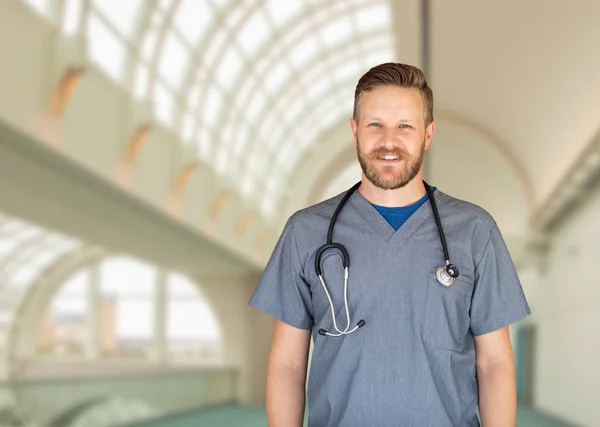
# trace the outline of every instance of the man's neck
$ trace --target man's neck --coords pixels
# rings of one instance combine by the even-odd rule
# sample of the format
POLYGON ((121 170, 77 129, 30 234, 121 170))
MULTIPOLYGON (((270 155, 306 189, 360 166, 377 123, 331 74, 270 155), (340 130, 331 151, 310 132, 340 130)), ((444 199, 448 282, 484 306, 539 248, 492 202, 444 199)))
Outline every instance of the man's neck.
POLYGON ((376 186, 367 179, 363 173, 362 182, 357 191, 371 203, 379 206, 394 207, 408 206, 418 201, 426 194, 426 190, 422 180, 422 176, 420 172, 415 178, 404 187, 393 190, 384 190, 376 186))

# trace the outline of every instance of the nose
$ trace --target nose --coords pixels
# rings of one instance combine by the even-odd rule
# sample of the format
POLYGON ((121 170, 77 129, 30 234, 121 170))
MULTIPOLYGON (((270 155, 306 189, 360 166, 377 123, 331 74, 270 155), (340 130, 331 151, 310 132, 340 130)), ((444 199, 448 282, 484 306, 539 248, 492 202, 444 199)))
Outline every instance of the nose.
POLYGON ((398 146, 399 145, 399 141, 397 137, 396 129, 386 129, 383 134, 382 137, 382 142, 384 147, 387 148, 393 148, 398 146))

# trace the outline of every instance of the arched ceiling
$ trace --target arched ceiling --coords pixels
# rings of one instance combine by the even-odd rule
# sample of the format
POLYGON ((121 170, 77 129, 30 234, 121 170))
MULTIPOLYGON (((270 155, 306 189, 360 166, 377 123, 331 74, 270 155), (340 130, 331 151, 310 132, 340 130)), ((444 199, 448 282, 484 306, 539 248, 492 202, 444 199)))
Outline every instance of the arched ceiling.
POLYGON ((0 213, 0 330, 10 327, 15 320, 14 314, 22 299, 47 268, 67 254, 81 249, 83 245, 80 241, 53 231, 47 230, 17 218, 11 217, 0 213))
POLYGON ((276 0, 254 1, 219 0, 165 0, 155 1, 133 0, 25 0, 59 27, 63 33, 88 38, 88 59, 102 69, 108 76, 127 89, 135 99, 151 101, 156 121, 180 134, 182 143, 195 146, 198 158, 214 166, 217 172, 231 180, 245 197, 254 200, 265 215, 273 214, 285 190, 289 173, 307 148, 316 142, 322 131, 341 117, 351 115, 354 87, 357 78, 373 64, 394 59, 394 44, 390 22, 391 16, 387 0, 318 0, 302 1, 276 0))
POLYGON ((499 2, 442 1, 434 0, 430 9, 432 24, 431 57, 432 65, 430 78, 436 98, 436 108, 455 112, 497 135, 518 160, 533 190, 536 204, 546 201, 584 148, 591 143, 600 126, 600 115, 597 107, 600 96, 600 56, 594 53, 600 41, 600 1, 586 0, 573 2, 536 0, 528 1, 511 0, 499 2))
POLYGON ((517 162, 537 207, 542 206, 600 127, 596 106, 600 93, 600 57, 591 53, 600 40, 600 5, 597 1, 559 2, 509 0, 502 3, 430 0, 328 0, 289 1, 285 0, 127 0, 23 0, 60 29, 63 34, 86 41, 86 57, 135 99, 153 106, 155 121, 179 134, 181 144, 197 153, 197 158, 211 166, 266 215, 282 209, 291 174, 295 172, 298 161, 311 149, 328 139, 327 130, 351 113, 353 89, 359 76, 371 66, 390 59, 427 65, 428 79, 434 90, 437 109, 463 118, 494 135, 517 162), (414 12, 427 3, 425 20, 419 21, 414 12))

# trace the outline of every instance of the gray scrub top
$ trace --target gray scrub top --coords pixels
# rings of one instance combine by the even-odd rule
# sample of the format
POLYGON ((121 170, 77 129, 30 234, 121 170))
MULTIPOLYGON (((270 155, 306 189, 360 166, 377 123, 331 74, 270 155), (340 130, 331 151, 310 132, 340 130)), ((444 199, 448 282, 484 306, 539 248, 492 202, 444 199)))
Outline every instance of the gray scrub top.
MULTIPOLYGON (((493 331, 515 322, 530 314, 529 306, 502 236, 492 216, 479 206, 451 197, 437 189, 434 193, 447 241, 451 261, 461 273, 452 287, 444 287, 436 280, 435 270, 446 263, 431 204, 428 199, 396 232, 374 207, 356 190, 338 216, 333 235, 333 242, 344 244, 349 254, 348 300, 352 329, 361 318, 366 324, 354 333, 340 337, 318 335, 320 327, 335 334, 329 303, 314 268, 315 253, 325 243, 330 219, 343 194, 297 212, 289 218, 250 301, 250 305, 294 327, 312 331, 314 345, 307 393, 308 427, 359 427, 422 426, 449 427, 480 426, 476 413, 478 394, 473 336, 493 331)), ((347 323, 344 304, 344 276, 339 251, 330 248, 324 255, 321 265, 325 282, 334 304, 338 327, 343 330, 347 323)))

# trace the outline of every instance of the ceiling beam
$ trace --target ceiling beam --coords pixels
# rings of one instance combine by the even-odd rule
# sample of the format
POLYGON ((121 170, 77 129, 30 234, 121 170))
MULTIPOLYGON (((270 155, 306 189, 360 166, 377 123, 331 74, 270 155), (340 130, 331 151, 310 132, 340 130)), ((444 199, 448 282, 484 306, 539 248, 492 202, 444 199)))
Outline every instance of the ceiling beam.
POLYGON ((24 134, 0 122, 0 192, 1 208, 8 213, 115 252, 125 252, 149 261, 193 275, 198 274, 217 273, 246 275, 260 271, 262 266, 235 249, 218 241, 200 230, 174 218, 166 212, 84 168, 76 162, 37 142, 24 134))

